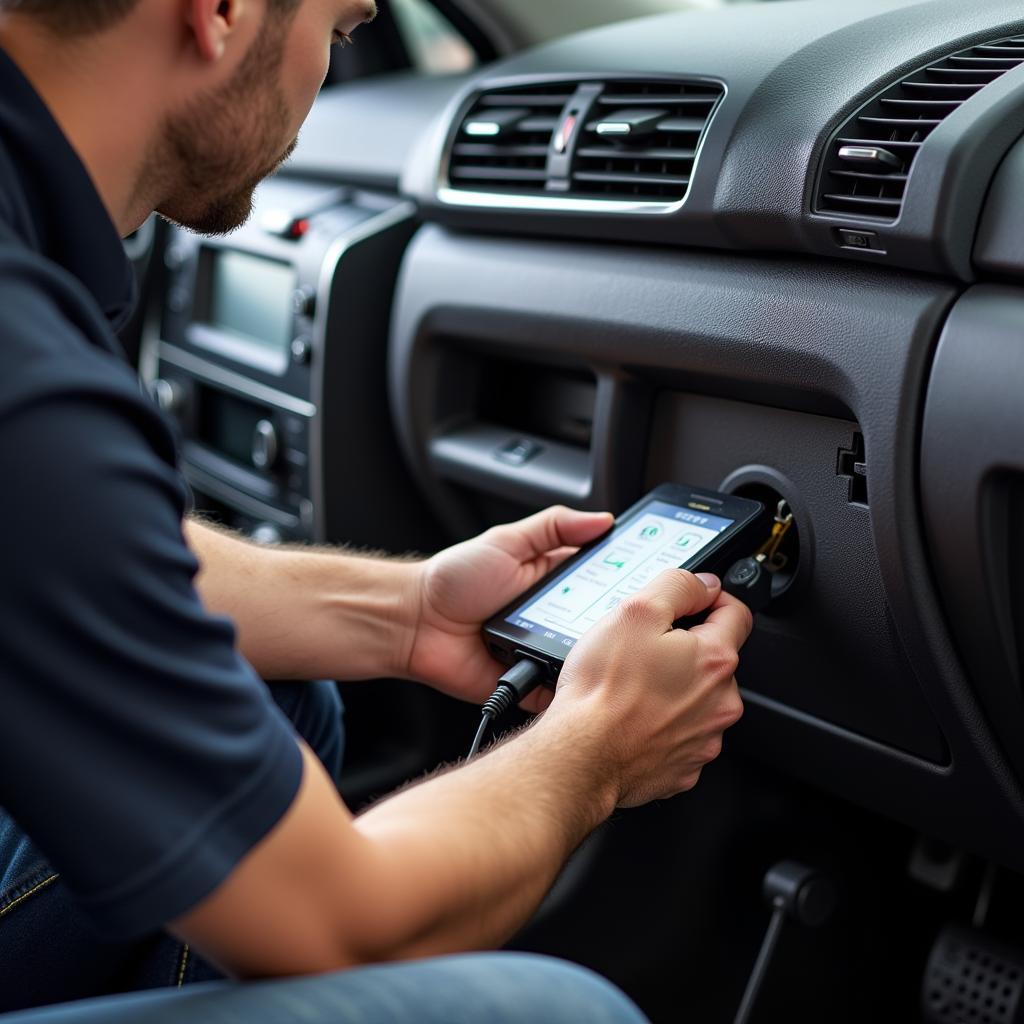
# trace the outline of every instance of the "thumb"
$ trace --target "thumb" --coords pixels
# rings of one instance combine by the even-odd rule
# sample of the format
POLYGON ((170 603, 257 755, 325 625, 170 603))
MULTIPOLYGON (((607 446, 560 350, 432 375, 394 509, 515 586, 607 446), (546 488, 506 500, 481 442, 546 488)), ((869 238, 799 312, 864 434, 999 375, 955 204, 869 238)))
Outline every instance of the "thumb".
POLYGON ((561 506, 553 506, 518 522, 494 528, 489 535, 508 553, 522 562, 529 561, 562 547, 578 547, 596 538, 611 527, 614 519, 610 513, 591 513, 574 510, 561 506))
POLYGON ((558 534, 562 538, 564 546, 579 547, 599 537, 610 529, 615 521, 611 512, 587 512, 566 508, 559 509, 558 522, 558 534))
POLYGON ((659 621, 669 626, 678 619, 696 614, 710 607, 718 598, 721 592, 721 582, 715 575, 704 573, 697 575, 683 569, 670 569, 660 574, 640 592, 646 604, 657 616, 659 621))

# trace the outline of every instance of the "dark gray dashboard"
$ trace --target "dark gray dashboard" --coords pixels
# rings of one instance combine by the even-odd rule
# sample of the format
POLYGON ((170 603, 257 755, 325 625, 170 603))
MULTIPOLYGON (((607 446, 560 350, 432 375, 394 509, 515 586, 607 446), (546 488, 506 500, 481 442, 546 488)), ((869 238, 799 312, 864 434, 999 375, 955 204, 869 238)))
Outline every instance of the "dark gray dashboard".
POLYGON ((409 77, 330 90, 322 97, 288 172, 401 190, 417 202, 422 225, 406 251, 395 294, 387 384, 392 417, 408 470, 453 538, 555 500, 621 510, 650 486, 669 478, 789 501, 796 512, 800 544, 784 596, 760 621, 741 666, 748 711, 729 744, 875 810, 1024 870, 1024 692, 1021 516, 1024 479, 1024 367, 1019 329, 1024 322, 1024 249, 1019 243, 1024 189, 1024 65, 1010 67, 942 121, 919 149, 900 214, 893 222, 813 211, 820 164, 838 128, 866 103, 909 73, 969 47, 1024 32, 1024 10, 1008 1, 796 0, 650 18, 580 34, 460 78, 428 82, 409 77), (443 187, 446 149, 480 91, 528 84, 673 77, 721 82, 726 93, 708 127, 685 202, 658 214, 524 204, 450 201, 443 187), (538 457, 517 468, 494 457, 501 444, 518 437, 538 445, 538 457), (856 252, 838 242, 841 228, 875 234, 878 251, 856 252))
POLYGON ((687 201, 680 211, 661 217, 624 214, 602 218, 587 214, 458 209, 437 200, 438 173, 449 125, 463 101, 461 94, 426 137, 407 171, 404 186, 434 216, 449 223, 587 237, 766 251, 805 251, 971 277, 971 248, 986 187, 1003 156, 1024 130, 1024 69, 1012 70, 947 119, 920 155, 899 224, 877 227, 882 253, 852 254, 838 242, 835 228, 861 223, 856 217, 824 217, 811 214, 811 197, 822 152, 831 134, 858 106, 889 83, 947 53, 1024 30, 1024 15, 1017 4, 1000 0, 971 4, 950 0, 913 3, 873 0, 855 4, 796 0, 792 2, 728 6, 720 10, 659 16, 593 31, 549 45, 488 69, 478 80, 491 85, 581 76, 702 76, 722 81, 728 92, 709 129, 687 201))

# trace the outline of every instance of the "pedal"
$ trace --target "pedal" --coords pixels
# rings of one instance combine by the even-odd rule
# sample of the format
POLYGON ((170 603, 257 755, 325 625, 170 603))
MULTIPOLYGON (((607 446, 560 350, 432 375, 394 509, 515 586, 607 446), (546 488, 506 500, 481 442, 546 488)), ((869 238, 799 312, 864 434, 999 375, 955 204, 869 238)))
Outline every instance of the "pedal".
POLYGON ((922 991, 923 1020, 928 1024, 1024 1024, 1024 951, 1001 945, 979 932, 957 927, 947 927, 938 935, 927 964, 922 991))

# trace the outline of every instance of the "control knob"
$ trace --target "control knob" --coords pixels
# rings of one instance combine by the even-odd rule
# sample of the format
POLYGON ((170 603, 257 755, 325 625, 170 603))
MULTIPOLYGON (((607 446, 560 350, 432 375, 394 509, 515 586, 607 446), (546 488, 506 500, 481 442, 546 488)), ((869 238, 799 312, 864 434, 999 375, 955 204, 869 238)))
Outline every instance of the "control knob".
POLYGON ((277 461, 279 452, 279 441, 276 429, 272 422, 267 419, 261 419, 254 428, 251 445, 251 460, 253 465, 257 470, 266 471, 272 470, 277 461))
POLYGON ((151 396, 160 409, 169 415, 177 415, 183 411, 186 398, 185 389, 178 383, 162 378, 157 378, 150 383, 149 388, 151 396))
POLYGON ((317 294, 315 289, 307 284, 298 288, 293 292, 292 299, 293 312, 298 316, 311 318, 315 315, 317 294))

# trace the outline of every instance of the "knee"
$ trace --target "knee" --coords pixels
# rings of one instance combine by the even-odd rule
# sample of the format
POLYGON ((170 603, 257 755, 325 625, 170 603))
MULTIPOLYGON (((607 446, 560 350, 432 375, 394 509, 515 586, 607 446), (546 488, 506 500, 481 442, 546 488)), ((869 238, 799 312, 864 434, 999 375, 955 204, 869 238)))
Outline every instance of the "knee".
POLYGON ((629 998, 613 984, 593 971, 572 963, 540 955, 513 953, 479 955, 453 959, 463 960, 475 970, 481 960, 491 960, 494 970, 486 972, 493 978, 503 979, 497 986, 506 988, 510 1004, 517 1007, 522 1020, 542 1020, 547 1024, 578 1024, 579 1020, 592 1024, 647 1024, 647 1019, 629 998))

